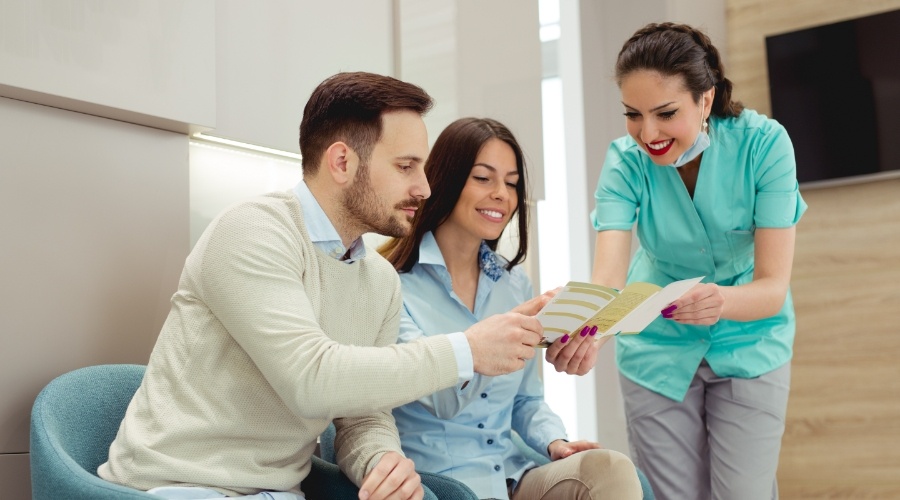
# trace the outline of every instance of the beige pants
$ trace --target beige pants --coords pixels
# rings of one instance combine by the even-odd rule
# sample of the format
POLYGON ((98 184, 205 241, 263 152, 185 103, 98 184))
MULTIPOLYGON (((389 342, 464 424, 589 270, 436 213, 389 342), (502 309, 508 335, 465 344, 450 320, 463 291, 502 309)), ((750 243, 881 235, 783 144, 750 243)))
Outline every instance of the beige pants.
POLYGON ((642 498, 642 490, 634 465, 624 454, 610 450, 597 449, 580 452, 566 458, 532 469, 525 473, 511 497, 512 500, 625 500, 642 498))

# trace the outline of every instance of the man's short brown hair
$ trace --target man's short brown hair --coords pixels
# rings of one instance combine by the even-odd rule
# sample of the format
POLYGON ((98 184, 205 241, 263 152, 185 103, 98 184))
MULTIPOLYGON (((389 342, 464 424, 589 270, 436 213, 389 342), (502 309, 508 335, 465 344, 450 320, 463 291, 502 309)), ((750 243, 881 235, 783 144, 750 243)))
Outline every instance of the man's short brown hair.
POLYGON ((300 127, 299 141, 304 175, 315 175, 324 152, 334 142, 343 141, 358 154, 363 165, 367 162, 374 146, 382 136, 382 113, 407 109, 423 115, 433 106, 433 100, 421 87, 386 76, 363 72, 343 72, 327 78, 313 91, 305 107, 300 127))

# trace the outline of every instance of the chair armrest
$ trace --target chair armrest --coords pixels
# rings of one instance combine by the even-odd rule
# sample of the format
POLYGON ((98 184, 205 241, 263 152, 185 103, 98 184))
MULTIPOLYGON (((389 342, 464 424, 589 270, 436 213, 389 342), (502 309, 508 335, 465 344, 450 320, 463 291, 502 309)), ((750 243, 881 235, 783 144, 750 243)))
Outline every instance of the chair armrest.
MULTIPOLYGON (((358 500, 358 487, 341 471, 337 465, 325 461, 315 456, 311 456, 312 466, 309 474, 301 484, 301 489, 308 500, 358 500)), ((425 483, 425 475, 440 478, 434 482, 445 488, 449 488, 452 482, 467 490, 469 489, 457 481, 432 474, 419 472, 425 491, 424 500, 455 499, 464 500, 477 499, 473 492, 470 496, 436 496, 425 483)))
POLYGON ((328 499, 341 500, 358 500, 358 489, 354 483, 342 473, 337 465, 322 460, 316 456, 312 456, 312 466, 309 474, 301 484, 301 489, 308 500, 328 499))

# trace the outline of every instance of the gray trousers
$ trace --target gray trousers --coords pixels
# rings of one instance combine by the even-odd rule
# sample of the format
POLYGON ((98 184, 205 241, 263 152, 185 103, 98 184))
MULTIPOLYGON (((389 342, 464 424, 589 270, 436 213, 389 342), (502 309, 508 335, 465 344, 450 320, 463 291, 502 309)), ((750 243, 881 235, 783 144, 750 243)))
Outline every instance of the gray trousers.
POLYGON ((659 500, 765 500, 778 498, 776 472, 784 426, 790 380, 790 363, 756 378, 749 379, 717 377, 704 360, 696 372, 683 402, 679 403, 640 386, 620 375, 632 455, 635 465, 646 474, 659 500))

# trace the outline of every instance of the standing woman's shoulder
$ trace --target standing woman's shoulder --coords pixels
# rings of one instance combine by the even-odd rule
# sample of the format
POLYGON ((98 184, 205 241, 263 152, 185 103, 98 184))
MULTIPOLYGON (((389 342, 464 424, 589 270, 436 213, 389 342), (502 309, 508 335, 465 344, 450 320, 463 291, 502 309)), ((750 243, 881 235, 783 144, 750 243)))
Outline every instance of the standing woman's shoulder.
POLYGON ((786 134, 786 130, 777 120, 760 113, 753 109, 748 108, 744 108, 738 116, 726 118, 718 118, 718 120, 727 124, 730 128, 756 131, 762 134, 786 134))
POLYGON ((764 189, 773 189, 777 185, 779 190, 792 190, 796 188, 796 163, 793 146, 787 130, 776 120, 751 109, 744 109, 739 116, 725 120, 731 122, 724 125, 723 132, 735 134, 733 145, 737 146, 736 157, 744 159, 743 163, 749 168, 758 187, 764 189))
POLYGON ((793 156, 793 147, 786 129, 776 120, 749 108, 745 108, 735 117, 720 118, 714 119, 715 123, 710 126, 715 129, 711 134, 733 135, 728 142, 734 141, 734 145, 742 149, 747 148, 753 157, 758 158, 760 154, 768 154, 773 152, 779 155, 788 155, 793 156))

